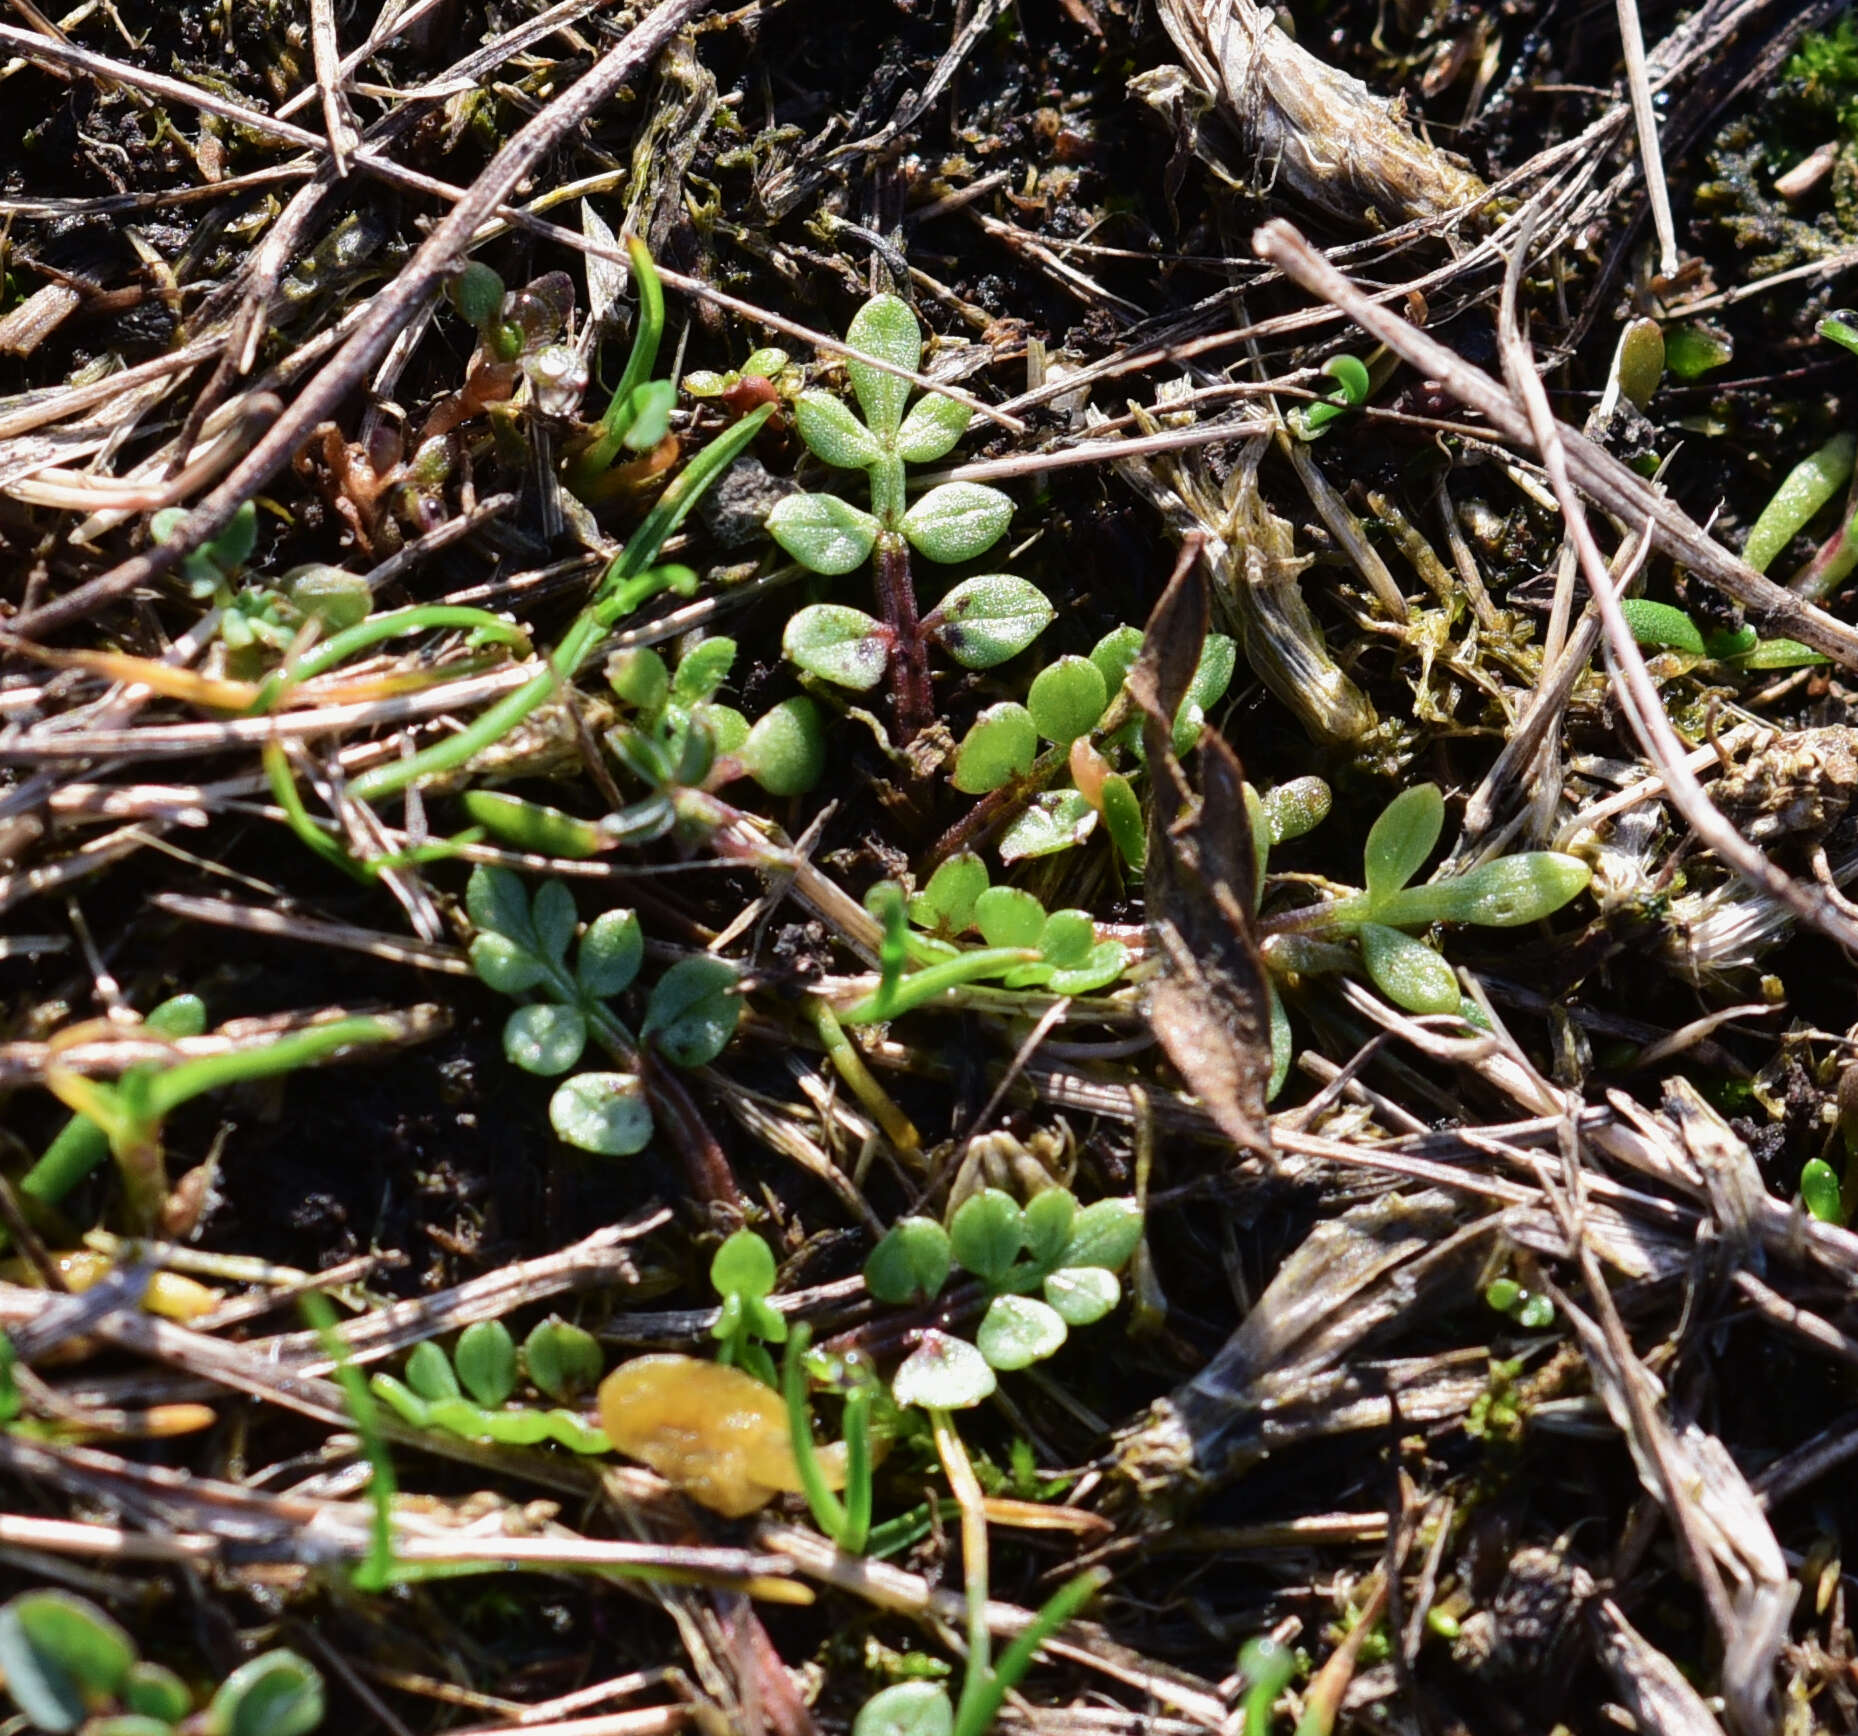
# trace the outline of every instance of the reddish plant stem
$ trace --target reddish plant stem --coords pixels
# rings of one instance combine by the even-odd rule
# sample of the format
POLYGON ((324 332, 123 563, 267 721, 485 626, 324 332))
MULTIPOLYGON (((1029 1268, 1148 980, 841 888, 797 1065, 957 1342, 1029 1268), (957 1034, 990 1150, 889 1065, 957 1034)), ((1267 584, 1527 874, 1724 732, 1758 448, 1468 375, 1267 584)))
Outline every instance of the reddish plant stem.
POLYGON ((726 1155, 675 1071, 659 1059, 647 1043, 640 1049, 641 1078, 657 1119, 669 1134, 683 1162, 693 1194, 704 1202, 720 1207, 738 1222, 746 1218, 746 1205, 726 1155))
POLYGON ((875 550, 878 600, 884 621, 894 633, 890 651, 890 677, 898 732, 906 745, 933 722, 935 712, 922 627, 918 617, 908 545, 901 533, 884 531, 878 538, 875 550))

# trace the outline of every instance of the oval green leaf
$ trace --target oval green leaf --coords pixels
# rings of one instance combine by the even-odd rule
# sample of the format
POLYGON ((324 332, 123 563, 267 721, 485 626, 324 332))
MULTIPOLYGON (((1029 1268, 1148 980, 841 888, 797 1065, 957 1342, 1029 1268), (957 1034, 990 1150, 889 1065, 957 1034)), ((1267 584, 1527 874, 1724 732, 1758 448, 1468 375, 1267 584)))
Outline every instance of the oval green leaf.
MULTIPOLYGON (((880 294, 865 302, 846 331, 846 345, 912 374, 919 370, 923 341, 920 325, 910 307, 895 295, 880 294)), ((898 432, 904 407, 913 388, 910 381, 848 357, 846 369, 870 430, 887 445, 898 432)))
POLYGON ((938 1683, 926 1681, 907 1681, 882 1690, 865 1703, 854 1720, 851 1736, 953 1736, 954 1716, 948 1692, 938 1683))
POLYGON ((587 1041, 586 1019, 577 1008, 554 1003, 536 1003, 516 1009, 504 1025, 503 1044, 506 1058, 526 1071, 550 1078, 564 1073, 579 1060, 587 1041))
POLYGON ((1043 593, 1027 581, 1007 573, 974 576, 958 585, 945 596, 935 612, 932 633, 957 662, 970 669, 992 668, 1025 650, 1054 618, 1056 612, 1043 593))
POLYGON ((1101 671, 1087 658, 1070 655, 1058 659, 1039 672, 1031 684, 1027 703, 1039 735, 1059 746, 1065 746, 1094 729, 1108 703, 1108 694, 1101 671))
POLYGON ((957 790, 977 796, 998 789, 1029 770, 1037 753, 1038 732, 1026 707, 1013 702, 1003 702, 983 709, 957 748, 951 781, 957 790))
POLYGON ((998 847, 1003 863, 1058 853, 1082 843, 1096 827, 1099 817, 1082 793, 1072 788, 1039 794, 1003 834, 998 847))
POLYGON ((628 1156, 643 1150, 650 1140, 653 1123, 640 1081, 635 1075, 612 1072, 585 1072, 576 1074, 557 1088, 550 1100, 549 1113, 552 1126, 564 1142, 583 1150, 607 1156, 628 1156))
POLYGON ((826 766, 826 732, 823 717, 816 703, 802 694, 781 702, 756 721, 734 755, 752 778, 771 795, 784 798, 806 793, 818 784, 826 766))
POLYGON ((975 899, 973 919, 988 947, 1037 948, 1047 920, 1045 908, 1033 894, 1018 888, 1000 886, 988 888, 975 899))
POLYGON ((1068 1337, 1066 1322, 1052 1306, 1029 1297, 1003 1294, 993 1299, 976 1334, 976 1347, 992 1368, 1009 1372, 1022 1369, 1055 1353, 1068 1337))
POLYGON ((715 1059, 727 1045, 741 1019, 742 1001, 733 991, 738 980, 737 970, 728 961, 705 954, 680 959, 657 981, 649 1000, 641 1035, 675 1065, 686 1068, 702 1067, 715 1059))
POLYGON ((997 1389, 997 1379, 981 1352, 972 1345, 937 1330, 925 1331, 917 1347, 899 1368, 892 1382, 892 1398, 901 1406, 919 1405, 932 1411, 970 1408, 981 1403, 997 1389))
POLYGON ((884 457, 884 446, 840 399, 821 391, 802 392, 793 405, 796 427, 807 447, 826 464, 841 469, 864 469, 884 457))
POLYGON ((479 1404, 494 1407, 506 1403, 514 1390, 517 1377, 516 1347, 509 1330, 498 1320, 483 1320, 465 1327, 455 1348, 454 1362, 459 1381, 467 1393, 479 1404))
POLYGON ((948 1226, 952 1256, 961 1267, 990 1284, 998 1284, 1011 1269, 1023 1245, 1022 1209, 1009 1195, 989 1187, 963 1201, 948 1226))
POLYGON ((800 609, 789 621, 783 636, 783 650, 789 659, 818 678, 857 691, 867 691, 880 683, 887 665, 891 635, 880 622, 858 610, 845 605, 819 604, 800 609))
POLYGON ((956 482, 931 489, 912 506, 902 519, 901 530, 912 546, 930 560, 946 564, 976 558, 999 540, 1012 516, 1012 500, 1001 491, 978 483, 956 482))
POLYGON ((635 980, 643 958, 643 935, 636 913, 628 909, 607 910, 595 919, 583 936, 577 957, 577 980, 583 992, 595 998, 605 998, 624 991, 635 980))
POLYGON ((792 494, 777 503, 768 516, 765 527, 783 549, 809 571, 829 576, 850 572, 867 560, 880 528, 876 519, 834 494, 792 494))
POLYGON ((1436 784, 1425 783, 1401 791, 1376 819, 1369 833, 1364 854, 1364 869, 1368 898, 1376 903, 1404 888, 1422 866, 1436 844, 1444 822, 1443 795, 1436 784))
POLYGON ((867 1260, 863 1273, 869 1291, 876 1300, 896 1306, 930 1300, 940 1292, 951 1270, 952 1258, 949 1237, 940 1224, 929 1218, 914 1216, 901 1219, 880 1241, 867 1260))
POLYGON ((894 446, 895 454, 908 463, 929 463, 946 456, 970 426, 972 413, 966 404, 938 393, 925 393, 913 406, 899 429, 894 446))
POLYGON ((1398 930, 1372 922, 1360 926, 1358 937, 1364 964, 1371 979, 1387 998, 1406 1011, 1421 1014, 1457 1013, 1462 997, 1452 968, 1436 951, 1398 930))
POLYGON ((251 1660, 229 1675, 213 1697, 208 1712, 210 1727, 224 1736, 306 1736, 321 1725, 325 1712, 323 1679, 312 1665, 292 1651, 279 1649, 251 1660))
POLYGON ((542 1393, 560 1403, 573 1403, 599 1383, 604 1367, 604 1357, 597 1340, 586 1330, 552 1316, 533 1327, 523 1343, 523 1360, 530 1380, 542 1393))
POLYGON ((1115 1273, 1101 1267, 1066 1266, 1054 1271, 1045 1279, 1042 1288, 1045 1300, 1068 1326, 1080 1327, 1092 1324, 1105 1317, 1116 1307, 1121 1295, 1120 1282, 1115 1273))
POLYGON ((1097 1267, 1109 1270, 1118 1270, 1132 1257, 1143 1236, 1143 1215, 1133 1198, 1118 1198, 1095 1202, 1080 1212, 1060 1262, 1064 1267, 1097 1267))

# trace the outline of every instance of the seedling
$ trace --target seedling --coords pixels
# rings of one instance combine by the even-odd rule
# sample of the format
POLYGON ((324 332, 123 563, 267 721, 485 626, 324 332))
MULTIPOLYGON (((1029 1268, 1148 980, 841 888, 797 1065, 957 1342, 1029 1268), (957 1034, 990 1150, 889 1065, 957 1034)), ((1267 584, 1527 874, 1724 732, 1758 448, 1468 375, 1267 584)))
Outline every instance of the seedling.
MULTIPOLYGON (((194 1058, 178 1058, 171 1066, 136 1065, 112 1084, 84 1076, 61 1058, 96 1029, 79 1026, 55 1040, 45 1084, 67 1106, 102 1131, 122 1177, 126 1218, 142 1234, 157 1229, 169 1197, 162 1133, 164 1122, 174 1111, 197 1096, 254 1079, 284 1075, 352 1047, 388 1041, 399 1033, 383 1019, 356 1017, 308 1026, 261 1046, 194 1058)), ((60 1179, 65 1170, 63 1157, 52 1180, 60 1179)))
POLYGON ((866 1286, 877 1301, 922 1307, 939 1295, 956 1265, 980 1280, 991 1296, 972 1347, 939 1334, 929 1350, 917 1350, 898 1373, 898 1403, 904 1390, 947 1394, 992 1381, 994 1371, 1016 1371, 1052 1355, 1065 1341, 1071 1328, 1097 1323, 1112 1311, 1122 1296, 1117 1273, 1131 1259, 1142 1237, 1142 1214, 1133 1199, 1102 1200, 1083 1208, 1068 1190, 1055 1187, 1039 1191, 1023 1208, 1001 1189, 983 1189, 959 1205, 947 1229, 932 1219, 913 1215, 900 1220, 874 1249, 865 1266, 866 1286))
POLYGON ((94 1736, 166 1736, 183 1728, 191 1736, 306 1736, 321 1725, 324 1714, 324 1688, 318 1670, 294 1652, 280 1648, 255 1657, 230 1673, 201 1708, 185 1681, 165 1666, 141 1659, 131 1635, 89 1600, 62 1590, 34 1590, 14 1598, 0 1609, 0 1669, 15 1705, 33 1727, 56 1736, 82 1729, 94 1736))
POLYGON ((775 1287, 777 1268, 765 1241, 750 1230, 739 1230, 726 1239, 711 1262, 710 1280, 723 1302, 711 1334, 720 1344, 718 1360, 742 1367, 771 1387, 781 1384, 766 1346, 787 1343, 789 1332, 787 1319, 766 1300, 775 1287))
MULTIPOLYGON (((881 620, 844 605, 819 604, 798 611, 788 622, 782 644, 788 657, 815 678, 860 692, 872 689, 890 671, 899 727, 906 739, 915 737, 935 716, 925 647, 935 641, 967 668, 989 668, 1017 654, 1034 640, 1055 613, 1046 598, 1026 581, 1002 573, 974 578, 955 588, 928 619, 919 621, 910 554, 945 564, 977 558, 998 541, 1012 516, 1012 499, 997 489, 966 482, 942 484, 906 507, 905 466, 936 461, 949 453, 969 427, 968 407, 940 394, 923 395, 905 415, 910 383, 865 362, 848 360, 846 366, 863 418, 823 390, 802 392, 793 405, 796 427, 810 451, 831 467, 865 472, 871 492, 868 513, 837 494, 795 494, 780 502, 768 518, 767 530, 792 557, 813 572, 830 577, 852 572, 874 556, 881 620)), ((896 296, 878 295, 861 307, 847 331, 847 343, 913 374, 922 362, 923 335, 914 313, 896 296)))
POLYGON ((1690 615, 1673 606, 1645 599, 1627 599, 1620 606, 1637 644, 1647 649, 1672 650, 1697 659, 1725 663, 1737 669, 1764 671, 1823 665, 1829 660, 1821 653, 1790 639, 1761 639, 1754 628, 1747 626, 1705 632, 1690 615))
POLYGON ((607 1002, 631 986, 643 961, 644 941, 635 913, 623 909, 604 912, 581 934, 572 967, 567 960, 579 924, 572 896, 560 880, 545 881, 530 898, 515 873, 479 865, 467 887, 467 908, 478 932, 469 952, 477 976, 500 994, 535 997, 510 1015, 503 1036, 505 1056, 526 1071, 553 1078, 576 1066, 591 1038, 623 1069, 575 1073, 554 1091, 549 1107, 550 1122, 565 1143, 611 1157, 642 1151, 653 1133, 653 1115, 640 1069, 642 1048, 685 1070, 705 1066, 726 1048, 740 1018, 734 966, 706 954, 673 963, 652 988, 638 1037, 623 1023, 607 1002))
MULTIPOLYGON (((480 1321, 464 1329, 450 1358, 435 1341, 418 1344, 407 1360, 404 1381, 380 1372, 370 1379, 369 1389, 411 1427, 443 1429, 468 1439, 529 1447, 549 1440, 577 1454, 599 1454, 610 1450, 607 1435, 586 1423, 577 1412, 564 1408, 537 1409, 509 1403, 517 1388, 520 1367, 514 1339, 500 1321, 480 1321)), ((552 1320, 537 1326, 525 1342, 522 1355, 532 1382, 547 1395, 568 1402, 591 1388, 598 1379, 602 1360, 596 1340, 580 1329, 552 1320)))
POLYGON ((1323 372, 1336 381, 1339 389, 1325 401, 1297 408, 1287 418, 1294 432, 1305 442, 1320 438, 1335 421, 1366 402, 1371 390, 1371 379, 1367 367, 1353 355, 1340 355, 1328 359, 1323 366, 1323 372))

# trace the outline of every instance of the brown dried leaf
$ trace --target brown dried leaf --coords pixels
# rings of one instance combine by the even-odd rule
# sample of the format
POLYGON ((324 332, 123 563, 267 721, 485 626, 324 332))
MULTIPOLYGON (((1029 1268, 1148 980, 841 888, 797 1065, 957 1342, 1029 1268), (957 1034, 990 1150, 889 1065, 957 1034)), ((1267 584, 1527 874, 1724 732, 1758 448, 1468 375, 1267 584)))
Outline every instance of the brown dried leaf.
POLYGON ((1208 599, 1199 538, 1189 537, 1167 589, 1149 620, 1140 657, 1128 680, 1130 694, 1143 715, 1143 735, 1152 787, 1145 874, 1149 938, 1163 969, 1150 988, 1147 1011, 1151 1027, 1174 1064, 1228 1137, 1243 1150, 1263 1154, 1271 1150, 1264 1105, 1271 1068, 1268 989, 1252 928, 1256 864, 1240 764, 1228 744, 1208 728, 1198 751, 1205 796, 1195 794, 1172 747, 1172 727, 1207 638, 1208 599))

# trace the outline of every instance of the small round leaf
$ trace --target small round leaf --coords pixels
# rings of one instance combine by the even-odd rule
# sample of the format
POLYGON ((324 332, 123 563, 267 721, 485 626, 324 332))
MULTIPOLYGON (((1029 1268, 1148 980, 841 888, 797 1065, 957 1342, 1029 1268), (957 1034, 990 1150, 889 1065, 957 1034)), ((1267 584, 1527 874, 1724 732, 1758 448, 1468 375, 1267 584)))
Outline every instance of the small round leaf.
POLYGON ((1274 846, 1298 839, 1315 828, 1329 813, 1332 801, 1330 786, 1322 779, 1314 776, 1293 779, 1266 792, 1261 801, 1269 843, 1274 846))
POLYGON ((480 864, 474 868, 467 884, 467 910, 473 924, 479 931, 500 934, 531 952, 539 950, 529 912, 529 901, 521 879, 512 870, 480 864))
POLYGON ((563 961, 578 924, 578 913, 571 893, 560 879, 548 879, 538 888, 532 901, 531 918, 543 955, 558 964, 563 961))
POLYGON ((992 1301, 976 1335, 976 1346, 990 1366, 999 1371, 1020 1370, 1055 1353, 1068 1336, 1065 1320, 1050 1306, 1032 1298, 1015 1295, 1000 1295, 992 1301))
POLYGON ((523 1358, 530 1380, 542 1393, 560 1403, 572 1403, 599 1383, 605 1363, 598 1341, 584 1329, 553 1317, 538 1323, 528 1334, 523 1344, 523 1358))
POLYGON ((1011 1269, 1023 1245, 1022 1209, 1010 1196, 999 1190, 988 1188, 970 1197, 958 1208, 948 1228, 953 1259, 966 1270, 990 1284, 998 1284, 1011 1269))
POLYGON ((776 1283, 777 1267, 773 1254, 760 1236, 749 1230, 738 1230, 722 1243, 712 1260, 709 1276, 713 1288, 722 1296, 734 1294, 758 1298, 770 1295, 776 1283))
POLYGON ((62 1590, 25 1592, 0 1609, 0 1671, 17 1706, 36 1727, 54 1733, 75 1729, 95 1703, 115 1695, 136 1659, 135 1647, 127 1632, 88 1600, 62 1590))
POLYGON ((1142 1238, 1143 1214, 1134 1199, 1118 1198, 1095 1202, 1080 1212, 1062 1257, 1062 1265, 1068 1267, 1097 1267, 1113 1271, 1121 1268, 1133 1255, 1142 1238))
POLYGON ((495 1407, 506 1403, 515 1388, 517 1376, 516 1348, 510 1332, 499 1320, 477 1321, 465 1328, 455 1348, 454 1361, 459 1380, 467 1393, 480 1405, 495 1407))
POLYGON ((1140 653, 1143 635, 1139 628, 1127 625, 1112 629, 1090 652, 1090 660, 1104 677, 1106 690, 1112 696, 1119 691, 1140 653))
POLYGON ((123 1704, 130 1713, 169 1725, 179 1724, 192 1711, 192 1696, 186 1684, 177 1673, 158 1663, 142 1661, 133 1665, 120 1691, 123 1704))
POLYGON ((306 1736, 321 1725, 325 1712, 323 1679, 312 1665, 292 1651, 277 1649, 252 1660, 230 1674, 210 1701, 209 1716, 211 1727, 225 1736, 306 1736))
POLYGON ((1045 1300, 1067 1325, 1079 1327, 1092 1324, 1108 1315, 1120 1301, 1121 1284, 1113 1272, 1101 1267, 1068 1267, 1053 1271, 1043 1282, 1045 1300))
POLYGON ((502 934, 481 932, 472 940, 469 951, 471 965, 478 978, 496 992, 512 996, 523 994, 541 983, 548 974, 546 964, 532 953, 502 934))
POLYGON ((557 1088, 550 1100, 549 1113, 552 1126, 563 1141, 582 1150, 610 1156, 628 1156, 643 1150, 650 1140, 653 1125, 651 1111, 636 1075, 611 1072, 585 1072, 576 1074, 557 1088))
POLYGON ((702 954, 678 960, 652 989, 642 1030, 643 1037, 676 1066, 691 1068, 705 1066, 723 1052, 741 1019, 742 1001, 733 991, 739 977, 735 967, 725 960, 702 954))
POLYGON ((861 1707, 852 1726, 852 1736, 953 1736, 954 1712, 946 1689, 939 1683, 927 1681, 906 1681, 880 1691, 861 1707))
POLYGON ((787 657, 803 669, 825 681, 857 691, 868 691, 881 681, 888 662, 891 634, 885 626, 870 616, 846 605, 820 604, 801 609, 791 617, 783 634, 783 649, 787 657))
POLYGON ((989 888, 977 897, 974 908, 974 920, 989 947, 1037 948, 1047 921, 1045 908, 1034 895, 1019 888, 1001 886, 989 888))
POLYGON ((962 850, 938 865, 925 888, 910 899, 908 910, 910 919, 918 925, 949 937, 963 933, 973 924, 976 900, 988 889, 989 877, 984 862, 972 852, 962 850))
POLYGON ((1128 949, 1122 942, 1105 940, 1094 945, 1085 958, 1075 965, 1053 969, 1044 985, 1055 995, 1076 996, 1096 993, 1114 983, 1122 974, 1128 963, 1128 949))
POLYGON ((897 1371, 892 1383, 892 1396, 900 1406, 919 1405, 932 1411, 975 1407, 996 1391, 997 1381, 993 1371, 979 1350, 967 1342, 930 1329, 897 1371))
POLYGON ((1003 663, 1028 647, 1054 618, 1055 610, 1043 593, 1027 581, 1010 574, 975 575, 949 591, 935 611, 934 637, 967 669, 985 669, 1003 663))
POLYGON ((815 787, 823 775, 826 762, 826 726, 818 706, 806 696, 794 696, 775 706, 753 725, 735 755, 751 777, 772 796, 787 797, 803 794, 815 787))
POLYGON ((791 556, 810 571, 829 576, 850 572, 867 560, 880 528, 876 519, 836 495, 802 493, 785 496, 770 512, 765 524, 770 535, 791 556))
POLYGON ((949 1237, 940 1224, 926 1217, 914 1216, 900 1219, 878 1243, 867 1260, 864 1271, 867 1288, 877 1301, 897 1305, 929 1300, 939 1293, 953 1265, 949 1237))
POLYGON ((978 795, 997 789, 1029 770, 1037 753, 1037 730, 1027 709, 1015 702, 1001 702, 982 711, 957 748, 951 782, 962 793, 978 795))
POLYGON ((930 560, 946 564, 976 558, 999 540, 1012 516, 1012 499, 1001 491, 982 484, 959 482, 940 485, 920 497, 904 516, 900 529, 914 548, 930 560))
POLYGON ((1804 1165, 1800 1178, 1800 1191, 1803 1204, 1810 1215, 1820 1221, 1839 1223, 1843 1220, 1842 1196, 1839 1176, 1830 1164, 1819 1158, 1812 1158, 1804 1165))
POLYGON ((461 1396, 461 1389, 450 1359, 436 1342, 428 1340, 417 1345, 408 1357, 405 1373, 406 1383, 417 1396, 429 1402, 461 1396))
POLYGON ((518 1008, 505 1023, 503 1048, 509 1061, 529 1072, 550 1077, 564 1073, 579 1060, 587 1041, 586 1019, 576 1008, 553 1003, 537 1003, 518 1008))
POLYGON ((1069 1240, 1077 1209, 1076 1197, 1063 1187, 1048 1187, 1036 1194, 1023 1208, 1022 1229, 1024 1245, 1030 1260, 1038 1267, 1050 1267, 1058 1260, 1069 1240))
POLYGON ((1062 969, 1077 968, 1088 960, 1096 941, 1094 922, 1088 910, 1066 909, 1054 912, 1046 919, 1036 944, 1044 961, 1062 969))

